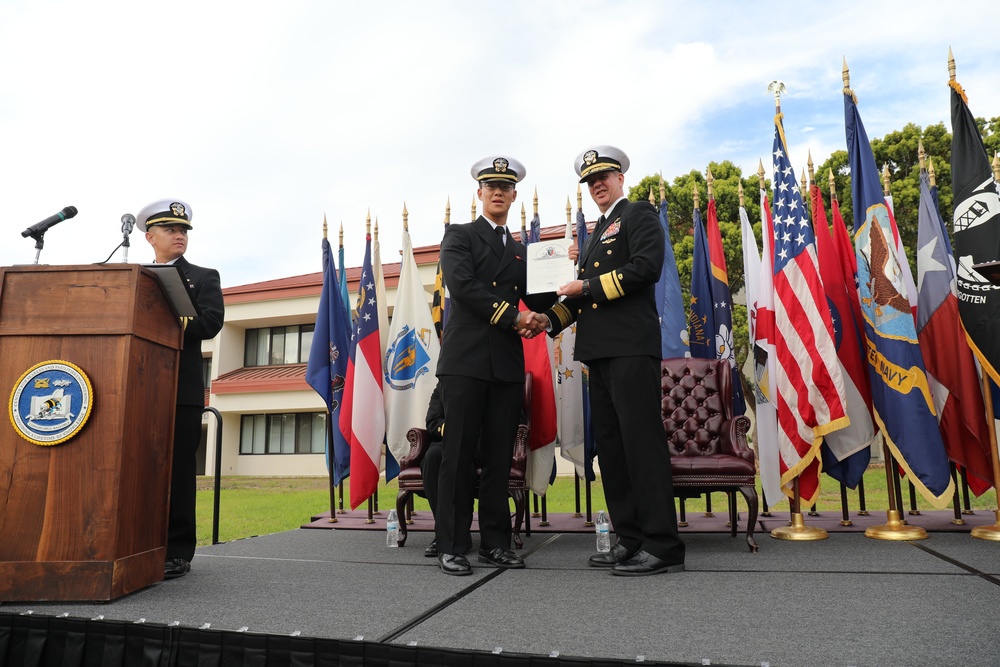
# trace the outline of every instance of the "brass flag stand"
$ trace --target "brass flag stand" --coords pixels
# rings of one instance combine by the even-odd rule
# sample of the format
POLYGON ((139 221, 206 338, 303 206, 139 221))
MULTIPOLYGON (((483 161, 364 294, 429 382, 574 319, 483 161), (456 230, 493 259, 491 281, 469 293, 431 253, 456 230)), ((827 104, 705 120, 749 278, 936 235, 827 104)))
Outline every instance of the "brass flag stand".
POLYGON ((824 529, 806 525, 801 512, 801 501, 799 485, 799 477, 794 477, 793 482, 793 491, 791 517, 791 524, 773 529, 770 534, 772 538, 791 541, 815 541, 829 538, 828 532, 824 529))

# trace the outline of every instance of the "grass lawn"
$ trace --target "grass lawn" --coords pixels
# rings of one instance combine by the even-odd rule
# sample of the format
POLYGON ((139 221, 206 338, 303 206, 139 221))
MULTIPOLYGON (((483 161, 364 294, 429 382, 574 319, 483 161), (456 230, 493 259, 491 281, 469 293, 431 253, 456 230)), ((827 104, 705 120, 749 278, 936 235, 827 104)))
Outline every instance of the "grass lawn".
MULTIPOLYGON (((309 521, 312 516, 330 510, 328 479, 324 477, 258 477, 234 476, 223 478, 220 505, 220 541, 229 541, 241 538, 295 529, 309 521)), ((214 477, 198 477, 197 512, 199 545, 211 544, 214 477)), ((873 464, 866 473, 864 482, 867 509, 872 512, 883 512, 887 509, 886 478, 884 466, 873 464)), ((547 510, 553 513, 567 513, 576 511, 573 478, 559 477, 547 492, 547 510)), ((836 481, 824 474, 817 509, 823 512, 840 512, 840 488, 836 481)), ((398 486, 394 483, 379 485, 379 507, 384 510, 394 507, 398 486)), ((972 498, 971 506, 975 510, 993 510, 996 506, 996 496, 992 489, 979 498, 972 498)), ((594 511, 605 508, 603 490, 599 481, 592 485, 592 507, 594 511)), ((704 497, 687 500, 687 512, 704 512, 704 497)), ((717 493, 713 495, 713 511, 726 511, 725 494, 717 493)), ((849 490, 848 501, 851 513, 858 510, 858 493, 849 490)), ((415 508, 429 509, 424 499, 416 497, 415 508)), ((782 500, 775 509, 782 512, 788 512, 788 503, 782 500)), ((904 510, 909 507, 907 484, 904 479, 903 492, 906 503, 904 510)), ((918 495, 918 508, 930 509, 929 505, 918 495)), ((349 479, 345 489, 345 504, 349 505, 349 479)), ((742 497, 738 495, 740 511, 746 510, 742 497)), ((581 484, 581 506, 584 491, 581 484)))

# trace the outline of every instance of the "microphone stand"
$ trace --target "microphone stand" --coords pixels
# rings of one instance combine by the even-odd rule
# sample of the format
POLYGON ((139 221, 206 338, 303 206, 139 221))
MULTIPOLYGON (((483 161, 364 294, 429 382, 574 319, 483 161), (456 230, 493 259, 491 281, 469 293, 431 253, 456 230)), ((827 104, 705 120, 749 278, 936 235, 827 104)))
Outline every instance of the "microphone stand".
POLYGON ((36 253, 34 265, 38 265, 39 263, 40 253, 44 246, 44 238, 45 230, 28 235, 36 241, 35 245, 36 253))

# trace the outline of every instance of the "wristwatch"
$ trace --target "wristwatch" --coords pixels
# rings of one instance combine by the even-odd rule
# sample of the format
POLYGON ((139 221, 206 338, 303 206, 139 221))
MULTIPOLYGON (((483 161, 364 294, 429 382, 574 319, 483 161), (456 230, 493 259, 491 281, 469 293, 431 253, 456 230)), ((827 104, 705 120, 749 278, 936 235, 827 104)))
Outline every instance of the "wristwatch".
POLYGON ((591 292, 590 291, 589 283, 589 279, 583 279, 582 282, 582 296, 590 296, 591 292))

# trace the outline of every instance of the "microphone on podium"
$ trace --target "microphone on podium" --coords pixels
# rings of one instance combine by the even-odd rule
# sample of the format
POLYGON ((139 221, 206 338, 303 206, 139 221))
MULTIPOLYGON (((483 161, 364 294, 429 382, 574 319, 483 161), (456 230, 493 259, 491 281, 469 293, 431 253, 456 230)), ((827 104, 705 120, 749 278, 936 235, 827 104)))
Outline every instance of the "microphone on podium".
POLYGON ((23 238, 32 237, 36 238, 44 234, 49 228, 62 221, 76 216, 78 211, 76 207, 72 206, 67 206, 59 212, 29 227, 21 233, 23 238))
POLYGON ((128 263, 128 249, 130 246, 130 235, 136 222, 136 218, 130 213, 122 214, 121 221, 121 230, 123 234, 123 239, 122 243, 123 251, 123 262, 128 263))

